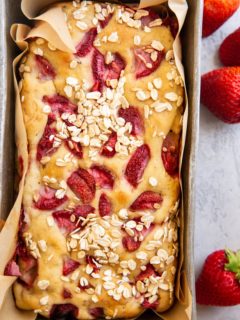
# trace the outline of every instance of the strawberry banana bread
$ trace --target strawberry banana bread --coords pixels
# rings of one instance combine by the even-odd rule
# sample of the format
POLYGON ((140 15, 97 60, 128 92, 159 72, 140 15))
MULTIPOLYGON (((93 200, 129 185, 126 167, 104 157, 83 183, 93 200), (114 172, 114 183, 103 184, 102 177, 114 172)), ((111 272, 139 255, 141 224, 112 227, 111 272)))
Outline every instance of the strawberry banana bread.
POLYGON ((76 47, 76 54, 71 54, 57 50, 52 44, 40 38, 32 40, 29 44, 29 51, 20 64, 21 84, 21 101, 28 141, 29 164, 25 181, 17 248, 14 255, 5 268, 5 274, 19 276, 13 289, 17 307, 24 310, 30 310, 52 319, 67 318, 71 319, 118 318, 131 318, 139 315, 148 307, 162 313, 172 305, 174 298, 174 280, 177 266, 178 242, 179 165, 179 159, 184 93, 182 80, 176 68, 172 47, 178 26, 176 18, 165 7, 163 17, 150 9, 137 11, 125 6, 84 2, 58 4, 65 13, 69 30, 76 47))

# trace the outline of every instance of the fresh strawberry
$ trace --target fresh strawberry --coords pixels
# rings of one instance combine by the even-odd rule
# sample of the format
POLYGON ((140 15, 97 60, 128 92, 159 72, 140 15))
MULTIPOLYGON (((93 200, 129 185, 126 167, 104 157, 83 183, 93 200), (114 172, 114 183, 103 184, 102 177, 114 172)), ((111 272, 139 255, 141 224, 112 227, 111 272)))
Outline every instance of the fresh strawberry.
POLYGON ((161 156, 165 169, 169 175, 174 176, 178 175, 179 167, 179 151, 180 153, 179 137, 178 135, 171 131, 170 131, 164 140, 162 146, 161 156))
POLYGON ((95 189, 96 189, 94 177, 86 170, 81 168, 76 171, 72 173, 70 177, 67 179, 67 183, 71 190, 81 199, 84 204, 90 203, 93 199, 95 195, 95 189))
POLYGON ((219 52, 219 56, 222 63, 226 66, 240 66, 240 53, 239 55, 240 49, 240 28, 238 28, 238 29, 227 37, 223 42, 220 47, 219 52))
POLYGON ((197 303, 206 305, 223 306, 231 306, 235 305, 240 304, 240 251, 235 253, 229 250, 220 250, 214 252, 208 256, 205 262, 202 270, 197 280, 196 285, 196 295, 197 303))
POLYGON ((142 193, 138 196, 138 197, 132 204, 129 208, 133 211, 144 210, 153 210, 155 209, 154 205, 156 204, 160 204, 162 202, 162 198, 160 194, 152 191, 146 191, 142 193))
POLYGON ((76 320, 77 317, 79 312, 77 307, 75 305, 68 303, 66 304, 54 304, 51 309, 50 314, 50 319, 55 320, 64 320, 62 319, 69 320, 76 320))
POLYGON ((125 177, 130 184, 134 187, 138 187, 137 186, 141 179, 147 166, 150 159, 150 150, 148 146, 149 145, 144 144, 136 149, 136 150, 130 159, 125 170, 125 177))
POLYGON ((102 193, 99 199, 99 213, 101 217, 107 216, 111 215, 112 211, 112 204, 108 196, 104 193, 102 193))
MULTIPOLYGON (((151 224, 149 228, 147 228, 144 226, 142 231, 137 231, 136 229, 132 229, 134 232, 134 236, 127 235, 123 237, 122 242, 124 248, 128 250, 126 251, 132 252, 138 250, 141 245, 141 243, 149 233, 153 230, 154 226, 154 224, 151 224), (141 240, 138 239, 140 238, 141 240)), ((137 218, 135 220, 137 222, 140 220, 137 218)))
POLYGON ((106 157, 111 158, 116 154, 115 147, 117 140, 117 133, 113 131, 110 135, 109 138, 104 144, 102 148, 100 153, 101 155, 106 157))
POLYGON ((91 28, 88 32, 86 32, 83 38, 79 44, 77 45, 76 50, 76 55, 80 57, 84 57, 88 54, 90 53, 93 48, 93 43, 97 35, 97 28, 93 27, 95 28, 91 28))
POLYGON ((227 123, 236 123, 240 122, 240 67, 228 67, 212 71, 202 76, 201 95, 201 102, 212 112, 219 118, 223 121, 227 123))
POLYGON ((89 314, 93 317, 97 319, 99 318, 103 318, 104 316, 104 312, 103 308, 97 307, 93 308, 90 308, 89 310, 89 314))
POLYGON ((122 57, 121 57, 119 53, 115 53, 113 61, 109 64, 107 64, 106 65, 104 56, 96 49, 95 49, 92 60, 92 68, 94 79, 98 82, 98 86, 100 82, 101 83, 105 85, 107 80, 118 79, 119 79, 122 70, 124 70, 126 66, 126 64, 122 57))
POLYGON ((84 158, 83 157, 83 152, 82 147, 80 143, 81 142, 77 142, 70 140, 72 141, 67 140, 69 141, 66 141, 67 148, 69 149, 71 153, 80 159, 84 158))
POLYGON ((71 290, 69 290, 65 288, 64 287, 62 294, 63 298, 66 299, 71 299, 72 297, 72 293, 69 291, 71 290))
POLYGON ((203 26, 203 37, 206 37, 210 35, 216 30, 228 19, 232 16, 234 12, 238 9, 240 2, 239 0, 204 0, 203 26))
POLYGON ((93 269, 94 273, 98 272, 100 270, 99 266, 98 266, 96 261, 95 260, 92 256, 87 255, 86 257, 86 261, 89 265, 93 267, 93 269))
POLYGON ((47 59, 39 55, 35 55, 36 64, 39 72, 40 78, 42 80, 53 80, 56 76, 56 72, 52 65, 50 63, 47 59))
POLYGON ((148 76, 157 70, 165 56, 165 54, 164 50, 162 51, 157 51, 157 58, 154 62, 151 58, 151 53, 147 52, 147 48, 145 47, 141 47, 143 48, 136 48, 134 49, 135 63, 135 67, 136 77, 137 79, 148 76))
POLYGON ((55 148, 53 147, 54 139, 53 139, 56 133, 57 133, 56 129, 52 128, 47 124, 45 128, 42 136, 38 144, 37 149, 37 160, 40 161, 44 156, 48 156, 55 152, 57 148, 55 148))
POLYGON ((150 278, 152 276, 156 277, 157 275, 157 274, 154 268, 151 264, 147 264, 146 266, 146 270, 140 272, 140 274, 136 277, 136 281, 144 281, 146 279, 150 278))
POLYGON ((73 272, 74 271, 80 266, 80 263, 79 262, 69 258, 65 258, 63 262, 63 270, 62 272, 64 276, 66 276, 73 272))
POLYGON ((112 189, 114 185, 114 178, 110 170, 109 170, 103 166, 98 165, 94 164, 96 165, 92 165, 90 169, 91 173, 95 180, 97 186, 101 188, 108 189, 112 189))
POLYGON ((77 111, 77 105, 76 105, 71 102, 65 97, 58 94, 55 94, 51 96, 43 96, 43 100, 42 98, 43 103, 44 103, 50 106, 52 111, 53 115, 57 114, 68 113, 72 114, 77 111))
POLYGON ((127 124, 127 122, 131 123, 132 127, 132 129, 131 134, 134 135, 134 136, 143 134, 144 130, 144 124, 142 116, 138 109, 138 108, 131 106, 130 107, 126 109, 120 108, 118 112, 118 116, 124 119, 127 124))
POLYGON ((56 208, 63 204, 63 203, 67 201, 67 196, 65 196, 61 199, 56 198, 55 195, 55 190, 51 188, 47 187, 44 187, 44 188, 40 190, 40 195, 39 199, 35 202, 35 207, 41 210, 51 210, 56 208))

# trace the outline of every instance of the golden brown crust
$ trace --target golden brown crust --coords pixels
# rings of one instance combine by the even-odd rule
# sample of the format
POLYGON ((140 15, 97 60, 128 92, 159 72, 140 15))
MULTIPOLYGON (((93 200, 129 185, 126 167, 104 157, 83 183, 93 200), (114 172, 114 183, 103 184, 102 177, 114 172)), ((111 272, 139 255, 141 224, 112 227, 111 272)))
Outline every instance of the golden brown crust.
MULTIPOLYGON (((160 25, 149 28, 132 27, 127 9, 114 5, 108 7, 95 5, 65 3, 60 5, 64 10, 71 35, 76 46, 80 43, 88 30, 100 25, 95 16, 101 19, 101 9, 113 15, 107 25, 98 33, 94 43, 96 49, 92 50, 84 57, 78 57, 55 49, 52 45, 41 39, 31 41, 29 50, 20 67, 22 78, 21 99, 29 147, 29 165, 24 190, 23 205, 27 227, 23 235, 28 249, 38 262, 38 274, 32 286, 27 288, 17 281, 13 287, 17 305, 20 309, 35 310, 48 318, 53 305, 69 303, 79 307, 78 319, 92 319, 89 309, 102 307, 105 318, 130 318, 135 317, 144 311, 144 301, 154 305, 158 313, 167 310, 174 301, 174 277, 177 265, 178 244, 177 240, 178 224, 176 215, 180 189, 178 177, 169 175, 166 170, 161 155, 164 138, 172 131, 179 138, 181 134, 181 113, 184 92, 182 82, 175 65, 172 51, 173 37, 168 26, 160 25), (86 227, 66 235, 52 218, 52 211, 71 210, 82 202, 65 182, 79 167, 88 170, 93 163, 109 168, 115 180, 114 190, 97 188, 94 199, 89 203, 97 210, 85 220, 86 227), (110 130, 104 129, 105 118, 111 119, 113 128, 117 130, 119 139, 121 126, 116 127, 116 112, 121 106, 127 109, 128 105, 137 107, 144 121, 144 133, 134 136, 125 130, 123 134, 126 144, 119 142, 119 149, 113 158, 107 158, 99 154, 105 140, 99 140, 99 133, 91 133, 91 125, 96 122, 101 135, 109 135, 110 130), (94 84, 94 73, 92 69, 94 50, 98 50, 107 60, 107 53, 119 53, 127 66, 121 74, 117 89, 103 88, 104 101, 89 98, 87 93, 94 84), (124 175, 127 164, 136 149, 144 143, 149 146, 151 155, 143 176, 136 188, 129 184, 124 175), (165 56, 157 69, 147 76, 136 79, 136 64, 133 52, 137 48, 147 47, 154 52, 163 51, 165 56), (43 100, 43 96, 51 97, 56 94, 66 97, 78 107, 78 112, 72 124, 66 123, 64 119, 51 110, 51 106, 43 100), (49 116, 49 111, 58 116, 54 123, 59 139, 54 138, 56 151, 37 160, 38 144, 44 132, 49 116), (129 253, 122 245, 122 238, 126 233, 126 225, 128 221, 136 222, 147 229, 152 225, 142 240, 139 248, 129 253), (41 210, 36 208, 36 202, 39 198, 39 193, 45 185, 69 198, 54 210, 41 210), (146 191, 151 191, 161 195, 162 202, 152 210, 135 210, 128 209, 139 195, 146 191), (64 141, 63 127, 77 137, 83 146, 83 158, 81 159, 71 154, 64 141), (98 210, 99 197, 103 190, 111 200, 113 208, 110 216, 100 217, 98 210), (54 77, 42 76, 36 61, 36 55, 40 55, 49 62, 55 73, 54 77), (68 275, 62 276, 63 261, 68 256, 80 263, 76 270, 68 275), (136 279, 151 264, 157 274, 142 281, 136 279), (93 272, 86 260, 86 255, 92 255, 100 265, 100 270, 93 272), (63 288, 71 292, 72 298, 63 299, 63 288), (83 124, 79 125, 83 118, 87 131, 77 131, 83 124), (92 284, 89 288, 79 289, 80 283, 92 284), (90 139, 90 147, 84 138, 87 134, 90 139), (103 114, 93 113, 94 109, 102 110, 103 114), (120 19, 119 12, 126 15, 120 19), (160 45, 164 48, 152 49, 160 45)), ((146 12, 138 10, 138 16, 145 15, 146 12)))

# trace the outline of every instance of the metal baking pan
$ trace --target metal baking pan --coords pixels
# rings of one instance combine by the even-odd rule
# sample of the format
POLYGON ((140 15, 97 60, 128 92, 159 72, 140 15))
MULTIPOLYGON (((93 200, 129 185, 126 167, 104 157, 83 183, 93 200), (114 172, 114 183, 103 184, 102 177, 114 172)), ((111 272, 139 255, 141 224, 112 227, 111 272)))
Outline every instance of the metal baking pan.
MULTIPOLYGON (((187 88, 189 100, 189 119, 182 174, 183 180, 185 219, 186 236, 185 243, 185 265, 193 299, 192 320, 196 320, 194 277, 193 248, 194 238, 193 234, 194 226, 195 200, 195 177, 196 155, 198 140, 199 110, 200 68, 200 49, 202 14, 202 0, 188 0, 189 9, 186 21, 181 35, 183 52, 183 61, 185 69, 187 88)), ((12 62, 14 58, 19 53, 9 34, 11 24, 16 22, 21 23, 27 22, 21 12, 20 6, 21 0, 1 0, 0 3, 0 218, 5 219, 10 211, 14 201, 15 152, 14 135, 14 111, 15 107, 12 71, 12 62)), ((154 320, 158 317, 152 313, 148 317, 146 313, 139 319, 149 319, 154 320)))

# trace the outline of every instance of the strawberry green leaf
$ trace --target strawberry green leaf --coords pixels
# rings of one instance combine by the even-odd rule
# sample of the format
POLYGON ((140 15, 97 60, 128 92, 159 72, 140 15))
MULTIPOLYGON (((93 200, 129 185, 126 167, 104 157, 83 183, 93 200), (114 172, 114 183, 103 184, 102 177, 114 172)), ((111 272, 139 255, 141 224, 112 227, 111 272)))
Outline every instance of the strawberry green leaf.
POLYGON ((229 263, 225 264, 225 270, 231 271, 232 272, 236 274, 236 278, 240 281, 240 250, 236 252, 236 253, 228 249, 224 252, 226 252, 227 260, 228 258, 228 262, 229 263))

